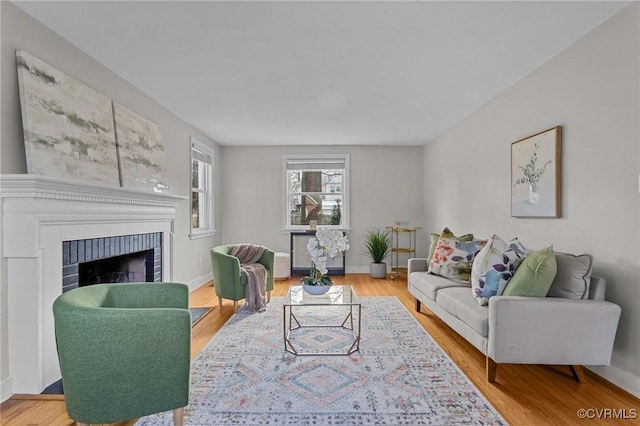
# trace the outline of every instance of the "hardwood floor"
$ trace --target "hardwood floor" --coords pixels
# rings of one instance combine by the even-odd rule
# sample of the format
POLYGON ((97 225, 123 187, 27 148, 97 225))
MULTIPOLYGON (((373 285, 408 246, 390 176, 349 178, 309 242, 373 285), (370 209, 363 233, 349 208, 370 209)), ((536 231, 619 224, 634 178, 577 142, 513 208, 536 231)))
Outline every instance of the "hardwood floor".
MULTIPOLYGON (((415 312, 414 300, 406 288, 406 277, 402 276, 398 279, 374 280, 367 274, 349 274, 343 277, 334 277, 335 284, 352 284, 358 296, 396 296, 407 308, 487 399, 511 425, 570 425, 584 423, 603 425, 640 425, 640 400, 585 369, 589 383, 581 384, 575 381, 568 366, 499 365, 495 384, 489 384, 485 377, 485 357, 424 307, 420 313, 415 312), (584 420, 577 416, 580 409, 586 410, 590 417, 584 420)), ((75 424, 67 417, 62 396, 17 395, 0 405, 1 425, 71 425, 75 424)), ((192 307, 216 307, 192 329, 192 357, 198 354, 210 339, 233 314, 233 302, 224 301, 222 308, 218 307, 213 288, 210 284, 193 291, 190 302, 192 307)), ((294 277, 289 281, 277 281, 272 297, 284 297, 290 284, 296 284, 299 278, 294 277)), ((121 426, 135 424, 133 420, 115 424, 121 426)))

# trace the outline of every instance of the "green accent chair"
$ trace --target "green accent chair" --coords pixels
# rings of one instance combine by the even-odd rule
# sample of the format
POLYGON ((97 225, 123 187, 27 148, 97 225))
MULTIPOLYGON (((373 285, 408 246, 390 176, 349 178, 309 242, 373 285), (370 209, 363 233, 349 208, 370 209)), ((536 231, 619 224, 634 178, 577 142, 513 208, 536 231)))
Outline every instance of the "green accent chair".
MULTIPOLYGON (((222 299, 228 299, 234 301, 234 311, 237 312, 238 306, 238 300, 245 299, 245 292, 247 281, 247 276, 241 273, 240 263, 237 258, 229 254, 231 250, 236 244, 228 244, 219 246, 212 248, 210 252, 215 292, 218 297, 220 308, 222 305, 222 299)), ((271 297, 271 292, 274 287, 274 264, 275 252, 267 248, 258 262, 267 268, 267 302, 271 297)))
POLYGON ((187 285, 178 283, 128 283, 124 284, 102 284, 80 287, 60 295, 53 304, 56 339, 66 407, 69 417, 80 424, 98 424, 119 422, 173 409, 174 425, 182 425, 184 407, 188 404, 190 380, 191 315, 188 309, 189 293, 187 285))

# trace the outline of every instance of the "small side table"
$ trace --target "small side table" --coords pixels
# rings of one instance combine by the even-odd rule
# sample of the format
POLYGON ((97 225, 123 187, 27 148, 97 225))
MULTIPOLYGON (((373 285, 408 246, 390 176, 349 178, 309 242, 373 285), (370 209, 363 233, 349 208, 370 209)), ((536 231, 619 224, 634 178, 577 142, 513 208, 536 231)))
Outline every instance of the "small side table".
POLYGON ((279 281, 282 280, 288 280, 290 276, 290 254, 285 252, 276 252, 274 259, 274 279, 279 281))
MULTIPOLYGON (((310 238, 315 236, 315 231, 290 231, 290 269, 291 275, 304 275, 308 274, 311 264, 311 258, 307 251, 307 244, 310 238)), ((327 264, 328 270, 328 275, 345 275, 346 267, 346 257, 344 252, 335 259, 330 259, 327 264)))

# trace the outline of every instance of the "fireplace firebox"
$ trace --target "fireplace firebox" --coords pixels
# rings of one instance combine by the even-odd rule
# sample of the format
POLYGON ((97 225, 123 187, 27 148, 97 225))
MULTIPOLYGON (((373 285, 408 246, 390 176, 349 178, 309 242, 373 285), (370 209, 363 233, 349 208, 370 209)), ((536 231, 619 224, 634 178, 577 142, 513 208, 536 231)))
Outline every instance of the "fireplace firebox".
POLYGON ((152 282, 162 282, 162 232, 128 235, 87 239, 83 240, 63 241, 63 270, 62 291, 65 292, 78 287, 101 283, 152 282))

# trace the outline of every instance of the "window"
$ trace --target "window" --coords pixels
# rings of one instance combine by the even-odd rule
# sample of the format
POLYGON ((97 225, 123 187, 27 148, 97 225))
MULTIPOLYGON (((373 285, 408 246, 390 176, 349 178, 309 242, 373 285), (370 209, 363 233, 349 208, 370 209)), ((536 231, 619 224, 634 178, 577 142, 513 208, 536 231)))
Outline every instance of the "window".
POLYGON ((326 226, 340 228, 349 228, 349 154, 343 154, 339 155, 284 155, 283 160, 283 168, 285 187, 285 193, 284 223, 286 229, 303 229, 308 228, 310 220, 316 220, 318 226, 326 226))
POLYGON ((190 238, 196 238, 214 235, 213 196, 213 151, 192 137, 191 140, 191 229, 190 238))

